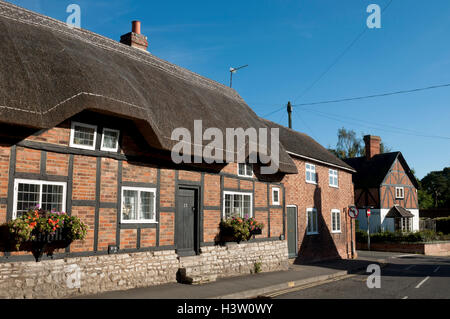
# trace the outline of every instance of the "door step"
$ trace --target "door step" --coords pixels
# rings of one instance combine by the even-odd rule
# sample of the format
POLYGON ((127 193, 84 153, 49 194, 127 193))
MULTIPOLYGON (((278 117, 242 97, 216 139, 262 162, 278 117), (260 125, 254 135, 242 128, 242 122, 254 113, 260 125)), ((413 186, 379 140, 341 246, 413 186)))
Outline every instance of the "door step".
POLYGON ((217 275, 212 274, 206 275, 208 274, 201 274, 195 273, 194 268, 195 267, 187 267, 185 268, 179 268, 177 275, 177 278, 178 282, 185 284, 189 284, 194 285, 203 284, 216 281, 217 277, 217 275))

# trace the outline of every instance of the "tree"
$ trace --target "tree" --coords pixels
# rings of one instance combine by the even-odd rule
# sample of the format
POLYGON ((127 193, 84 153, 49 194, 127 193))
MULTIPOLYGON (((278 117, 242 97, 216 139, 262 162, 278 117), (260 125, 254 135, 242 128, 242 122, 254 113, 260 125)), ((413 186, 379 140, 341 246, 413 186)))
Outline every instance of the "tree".
POLYGON ((434 171, 427 174, 421 181, 422 186, 423 190, 427 192, 432 197, 434 201, 433 206, 436 208, 440 208, 444 207, 449 208, 450 206, 450 167, 446 167, 441 171, 434 171))
POLYGON ((346 130, 344 127, 338 130, 338 141, 335 149, 329 149, 333 154, 342 159, 356 157, 364 155, 364 149, 361 138, 357 138, 356 133, 352 130, 346 130))
MULTIPOLYGON (((329 151, 338 157, 342 159, 363 156, 365 155, 365 146, 362 138, 358 138, 356 132, 352 130, 348 130, 344 128, 344 127, 338 130, 338 141, 334 149, 329 147, 329 151)), ((384 153, 391 152, 391 148, 387 146, 382 142, 380 144, 380 153, 384 153)), ((361 135, 364 136, 364 134, 361 135)))

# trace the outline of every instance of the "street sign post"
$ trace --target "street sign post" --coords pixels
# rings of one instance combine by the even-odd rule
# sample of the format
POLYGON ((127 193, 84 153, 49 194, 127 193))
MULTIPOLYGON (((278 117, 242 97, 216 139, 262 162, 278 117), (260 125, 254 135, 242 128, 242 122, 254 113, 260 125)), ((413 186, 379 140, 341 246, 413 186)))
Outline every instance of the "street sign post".
POLYGON ((367 222, 368 228, 367 227, 368 241, 368 249, 370 252, 370 218, 371 212, 370 208, 367 208, 366 211, 367 218, 367 222))
POLYGON ((354 251, 353 234, 353 219, 357 218, 359 214, 358 208, 354 206, 350 206, 348 209, 348 214, 351 219, 350 221, 351 235, 351 249, 352 259, 354 255, 354 251))

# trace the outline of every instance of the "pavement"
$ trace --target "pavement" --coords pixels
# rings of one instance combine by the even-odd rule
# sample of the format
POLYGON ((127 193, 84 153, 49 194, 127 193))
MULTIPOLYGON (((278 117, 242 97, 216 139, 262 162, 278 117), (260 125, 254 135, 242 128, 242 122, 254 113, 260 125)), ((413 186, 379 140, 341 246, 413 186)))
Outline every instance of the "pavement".
POLYGON ((352 274, 366 270, 368 265, 374 263, 382 264, 386 263, 389 259, 399 255, 398 253, 372 252, 360 251, 358 259, 352 260, 337 260, 327 261, 305 265, 290 264, 288 271, 271 272, 219 279, 215 282, 201 285, 189 285, 174 283, 122 291, 115 291, 81 297, 84 299, 237 299, 254 298, 267 296, 272 293, 325 282, 343 279, 352 274))

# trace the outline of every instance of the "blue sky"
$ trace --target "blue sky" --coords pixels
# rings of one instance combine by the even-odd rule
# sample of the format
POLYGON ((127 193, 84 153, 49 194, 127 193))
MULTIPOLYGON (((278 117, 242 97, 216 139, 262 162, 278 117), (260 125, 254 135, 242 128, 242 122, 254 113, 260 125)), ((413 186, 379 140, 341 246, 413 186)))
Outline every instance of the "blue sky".
MULTIPOLYGON (((151 52, 155 55, 224 84, 229 85, 229 68, 249 64, 247 68, 240 71, 233 77, 233 86, 259 116, 263 116, 283 106, 290 100, 295 104, 375 94, 450 83, 450 0, 394 0, 381 17, 382 29, 368 29, 335 65, 311 87, 319 77, 366 27, 366 7, 373 2, 384 8, 390 0, 359 0, 337 1, 330 0, 214 1, 85 0, 81 1, 43 0, 14 0, 10 2, 63 21, 67 19, 66 7, 72 3, 80 4, 82 12, 82 27, 116 40, 123 34, 130 31, 132 19, 142 20, 142 32, 149 37, 151 52)), ((388 147, 402 152, 409 164, 421 178, 430 171, 450 166, 450 87, 426 91, 372 99, 294 108, 293 127, 310 135, 327 148, 337 143, 337 130, 342 126, 360 133, 379 135, 388 147), (418 135, 434 135, 448 138, 431 138, 418 135)), ((267 117, 271 120, 287 125, 287 115, 284 109, 267 117)))

